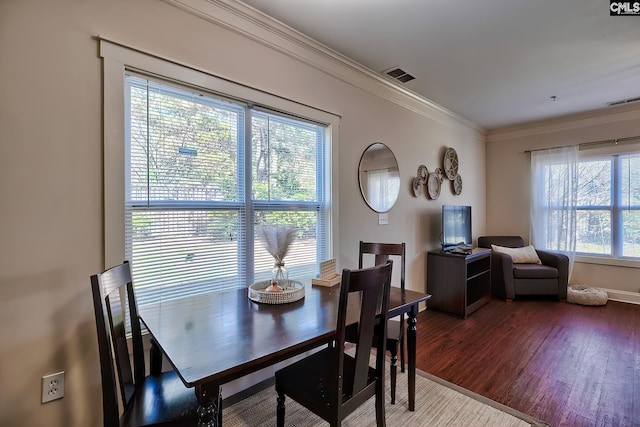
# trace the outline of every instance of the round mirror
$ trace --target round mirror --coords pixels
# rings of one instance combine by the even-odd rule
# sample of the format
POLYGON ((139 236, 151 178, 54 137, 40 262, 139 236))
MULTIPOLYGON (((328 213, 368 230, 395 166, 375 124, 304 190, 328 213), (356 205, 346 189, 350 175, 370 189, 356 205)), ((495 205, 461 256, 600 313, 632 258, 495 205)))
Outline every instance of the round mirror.
POLYGON ((377 212, 386 212, 390 210, 397 200, 400 188, 400 180, 398 164, 393 152, 383 143, 374 143, 365 150, 360 160, 358 175, 360 188, 363 197, 365 201, 371 209, 377 212))

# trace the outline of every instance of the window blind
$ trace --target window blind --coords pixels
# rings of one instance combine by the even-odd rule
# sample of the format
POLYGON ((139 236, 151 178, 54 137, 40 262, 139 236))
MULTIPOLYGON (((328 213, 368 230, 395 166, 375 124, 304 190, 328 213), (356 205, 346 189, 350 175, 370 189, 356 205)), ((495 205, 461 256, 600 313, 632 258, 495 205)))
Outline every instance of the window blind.
POLYGON ((247 286, 256 280, 265 280, 270 277, 273 260, 256 236, 257 224, 282 224, 297 227, 296 237, 285 260, 291 278, 316 275, 318 261, 326 257, 326 231, 327 211, 325 189, 325 126, 277 112, 253 110, 246 104, 132 74, 126 76, 126 125, 125 234, 126 256, 131 262, 139 305, 144 305, 164 299, 247 286))

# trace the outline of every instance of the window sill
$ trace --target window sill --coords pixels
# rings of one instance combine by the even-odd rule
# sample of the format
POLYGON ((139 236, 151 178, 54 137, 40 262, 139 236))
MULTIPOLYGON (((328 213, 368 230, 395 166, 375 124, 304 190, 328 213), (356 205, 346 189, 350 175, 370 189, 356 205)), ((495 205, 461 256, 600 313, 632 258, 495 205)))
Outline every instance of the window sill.
POLYGON ((576 255, 575 262, 581 263, 606 265, 619 267, 640 268, 640 260, 632 259, 614 258, 610 257, 598 256, 576 255))

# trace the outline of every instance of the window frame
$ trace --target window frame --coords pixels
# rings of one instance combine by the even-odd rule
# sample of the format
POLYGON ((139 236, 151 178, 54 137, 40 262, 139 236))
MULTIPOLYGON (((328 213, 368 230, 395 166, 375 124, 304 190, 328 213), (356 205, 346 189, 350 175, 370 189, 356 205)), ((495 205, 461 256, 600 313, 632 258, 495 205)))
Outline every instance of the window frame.
POLYGON ((626 155, 640 155, 640 147, 635 146, 624 149, 606 149, 590 148, 580 153, 578 160, 578 164, 585 162, 601 160, 607 160, 611 162, 611 174, 610 205, 576 205, 576 211, 594 210, 609 212, 611 224, 611 254, 601 254, 576 251, 575 261, 585 263, 640 268, 640 257, 622 256, 622 248, 624 237, 624 229, 622 221, 622 211, 627 209, 640 210, 640 206, 628 206, 623 203, 621 182, 622 174, 622 161, 626 155))
MULTIPOLYGON (((280 112, 288 116, 298 117, 304 120, 326 124, 325 140, 324 191, 326 202, 326 253, 330 258, 337 252, 339 231, 337 221, 338 203, 337 156, 339 116, 286 98, 220 78, 204 71, 104 39, 99 38, 100 55, 103 59, 104 181, 104 226, 105 268, 122 262, 125 258, 125 177, 126 159, 125 128, 125 74, 129 72, 157 77, 162 80, 202 89, 207 92, 251 104, 253 108, 265 109, 272 114, 280 112)), ((247 238, 247 251, 251 253, 254 249, 253 239, 247 238)))

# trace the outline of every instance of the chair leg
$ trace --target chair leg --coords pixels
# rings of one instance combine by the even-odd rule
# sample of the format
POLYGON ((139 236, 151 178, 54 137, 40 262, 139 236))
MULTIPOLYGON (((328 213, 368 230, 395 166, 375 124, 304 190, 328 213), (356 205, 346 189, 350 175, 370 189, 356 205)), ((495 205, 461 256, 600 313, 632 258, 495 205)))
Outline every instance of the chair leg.
POLYGON ((395 351, 390 351, 391 355, 390 368, 390 386, 391 400, 391 404, 395 404, 396 392, 397 367, 397 347, 395 351))
POLYGON ((278 392, 277 397, 277 427, 284 427, 285 409, 285 395, 282 393, 278 392))
POLYGON ((401 372, 404 373, 405 371, 405 362, 404 364, 405 356, 405 350, 404 337, 401 337, 404 339, 400 340, 400 362, 401 372))
MULTIPOLYGON (((385 405, 384 386, 384 379, 379 379, 379 385, 375 386, 378 388, 376 392, 375 401, 376 419, 376 423, 377 427, 386 427, 385 405)), ((282 425, 277 427, 283 427, 282 425)))

